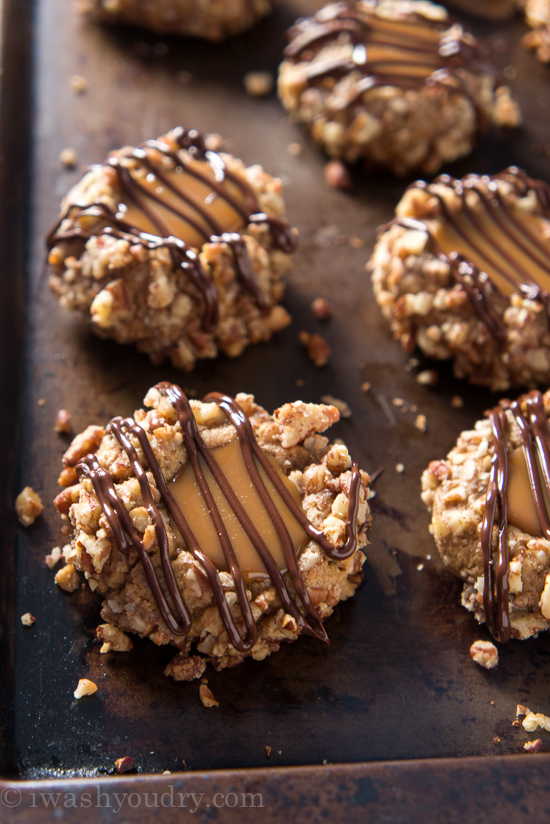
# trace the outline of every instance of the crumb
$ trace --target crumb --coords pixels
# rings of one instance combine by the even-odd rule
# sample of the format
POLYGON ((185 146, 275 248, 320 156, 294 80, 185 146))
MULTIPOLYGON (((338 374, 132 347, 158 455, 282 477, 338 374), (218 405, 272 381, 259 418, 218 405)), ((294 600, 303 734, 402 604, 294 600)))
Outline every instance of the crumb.
POLYGON ((405 469, 405 467, 403 463, 397 463, 395 467, 397 473, 402 474, 404 473, 405 469))
POLYGON ((451 407, 455 408, 459 408, 463 407, 464 403, 463 399, 458 395, 454 395, 451 400, 451 407))
POLYGON ((219 707, 219 702, 214 698, 213 694, 209 688, 205 684, 201 684, 199 691, 200 698, 201 702, 205 708, 219 707))
POLYGON ((306 348, 308 356, 317 367, 324 366, 328 361, 331 354, 331 348, 323 337, 316 333, 310 334, 304 331, 299 333, 299 338, 301 342, 306 348))
POLYGON ((414 425, 421 433, 426 433, 427 429, 427 419, 425 415, 420 414, 416 417, 414 425))
POLYGON ((84 696, 94 694, 98 688, 96 684, 92 681, 88 679, 80 679, 77 686, 76 690, 74 692, 74 696, 77 700, 84 696))
POLYGON ((295 383, 297 387, 303 387, 305 384, 304 380, 302 379, 297 379, 295 383))
POLYGON ((177 82, 182 85, 187 86, 191 84, 193 79, 192 74, 187 71, 183 70, 177 72, 176 77, 177 82))
POLYGON ((166 770, 161 773, 164 775, 170 775, 172 774, 170 770, 166 770))
POLYGON ((267 71, 253 71, 247 73, 243 79, 244 84, 247 94, 254 97, 266 97, 272 90, 274 81, 272 73, 267 71))
POLYGON ((267 757, 269 760, 271 753, 272 749, 270 746, 266 745, 265 746, 266 759, 267 757))
POLYGON ((432 386, 436 384, 438 380, 438 375, 437 371, 433 369, 428 369, 430 370, 425 370, 419 373, 416 378, 417 382, 422 385, 432 386))
POLYGON ((419 571, 422 571, 424 568, 424 563, 419 563, 416 568, 418 572, 419 571))
POLYGON ((364 242, 361 238, 352 237, 349 242, 351 247, 356 248, 361 248, 364 246, 364 242))
POLYGON ((494 669, 498 664, 498 651, 495 645, 489 641, 478 640, 471 645, 470 650, 470 654, 473 661, 479 665, 487 669, 494 669))
POLYGON ((340 414, 341 418, 350 418, 352 414, 351 410, 347 403, 340 399, 336 398, 331 395, 322 395, 321 398, 322 402, 336 407, 340 414))
POLYGON ((395 398, 393 399, 392 400, 392 404, 397 407, 402 407, 405 405, 405 401, 403 399, 399 398, 395 398))
POLYGON ((315 319, 321 321, 329 319, 331 316, 331 308, 329 302, 324 298, 319 297, 314 300, 311 305, 311 312, 315 319))
POLYGON ((83 76, 79 75, 73 75, 70 79, 70 86, 74 94, 82 94, 87 91, 88 87, 88 81, 83 76))
POLYGON ((496 736, 493 739, 493 743, 496 744, 500 743, 501 740, 500 737, 496 736))
POLYGON ((20 522, 23 526, 30 526, 43 511, 43 505, 39 495, 30 486, 26 486, 16 498, 15 507, 18 518, 20 522))
POLYGON ((56 546, 52 549, 51 553, 45 556, 45 563, 51 570, 58 563, 62 556, 62 552, 60 548, 56 546))
POLYGON ((280 756, 282 754, 282 750, 278 750, 277 752, 280 756))
POLYGON ((46 404, 46 399, 44 398, 40 398, 39 400, 38 398, 37 405, 40 407, 44 407, 46 404))
MULTIPOLYGON (((426 560, 429 561, 433 558, 432 557, 430 553, 429 555, 426 556, 426 560)), ((490 702, 493 703, 495 702, 490 702)))
POLYGON ((512 726, 517 727, 521 727, 521 722, 517 719, 512 722, 512 726))
POLYGON ((118 773, 125 773, 130 771, 134 769, 135 759, 131 757, 127 756, 116 759, 115 763, 116 769, 118 773))
POLYGON ((299 143, 294 142, 287 145, 287 152, 292 156, 298 156, 302 153, 303 149, 299 143))
POLYGON ((60 409, 57 413, 56 418, 54 429, 57 433, 64 434, 70 434, 72 430, 71 425, 71 413, 64 409, 60 409))
POLYGON ((516 708, 516 717, 529 714, 532 711, 523 705, 519 704, 518 704, 516 708))
POLYGON ((62 166, 66 167, 68 169, 72 169, 76 167, 78 162, 76 151, 72 148, 68 147, 61 151, 59 156, 59 160, 62 166))
POLYGON ((182 759, 182 764, 186 769, 187 767, 187 765, 185 759, 182 759))
POLYGON ((208 678, 204 676, 201 679, 201 683, 204 684, 208 684, 208 678))
POLYGON ((28 612, 21 616, 21 623, 26 626, 31 626, 35 623, 36 619, 30 612, 28 612))
POLYGON ((524 750, 528 752, 539 752, 543 751, 543 744, 541 738, 528 742, 524 743, 524 750))
POLYGON ((324 168, 325 181, 332 187, 348 190, 352 187, 351 179, 347 168, 341 160, 330 160, 324 168))
POLYGON ((535 713, 528 711, 522 723, 524 729, 529 732, 535 731, 539 726, 543 729, 550 731, 550 717, 547 716, 541 713, 535 713))
POLYGON ((371 383, 367 381, 362 383, 361 388, 364 393, 368 393, 370 391, 371 387, 371 383))
POLYGON ((79 588, 80 584, 80 577, 75 567, 72 563, 68 563, 56 573, 54 581, 59 587, 68 592, 72 592, 79 588))

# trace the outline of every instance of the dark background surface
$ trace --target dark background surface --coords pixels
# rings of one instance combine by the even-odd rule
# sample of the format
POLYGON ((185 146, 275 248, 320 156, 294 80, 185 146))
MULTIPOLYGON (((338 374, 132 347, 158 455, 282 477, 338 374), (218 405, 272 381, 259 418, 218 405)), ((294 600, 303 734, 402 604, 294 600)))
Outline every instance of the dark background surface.
MULTIPOLYGON (((528 734, 511 726, 518 701, 534 710, 549 713, 550 638, 503 645, 498 669, 489 673, 471 663, 468 650, 474 639, 490 637, 459 604, 461 584, 442 568, 428 530, 429 516, 419 497, 421 472, 432 458, 444 457, 462 429, 469 428, 496 397, 454 380, 447 366, 437 366, 441 379, 435 388, 420 387, 381 317, 364 270, 379 225, 388 220, 408 180, 357 172, 352 194, 328 189, 322 174, 324 159, 285 117, 274 94, 264 101, 247 97, 241 81, 246 70, 276 70, 284 31, 298 14, 313 8, 305 2, 282 6, 252 31, 221 46, 93 26, 79 19, 65 0, 37 1, 31 28, 31 4, 19 0, 20 27, 8 46, 11 101, 4 96, 2 185, 7 198, 18 195, 2 234, 13 248, 4 257, 2 354, 7 498, 2 550, 4 567, 2 664, 3 774, 24 777, 92 775, 112 771, 115 758, 131 754, 141 772, 194 769, 295 765, 521 752, 528 734), (364 585, 327 623, 330 647, 305 637, 262 662, 248 661, 231 671, 207 674, 220 709, 205 710, 198 700, 198 682, 177 684, 161 674, 174 651, 137 639, 132 653, 102 655, 93 641, 100 603, 87 589, 69 595, 57 589, 43 556, 63 541, 52 503, 66 440, 53 432, 56 411, 63 406, 72 412, 75 431, 137 408, 149 386, 162 379, 174 380, 200 397, 208 391, 251 392, 270 410, 290 400, 318 401, 326 392, 347 401, 354 415, 333 428, 365 470, 385 466, 372 507, 374 519, 364 585), (190 375, 151 366, 143 355, 92 336, 84 319, 61 310, 40 280, 44 234, 57 215, 60 199, 89 163, 103 159, 110 149, 158 135, 178 124, 224 134, 233 152, 248 164, 257 162, 283 179, 289 220, 300 229, 301 242, 284 302, 294 318, 292 325, 266 345, 248 348, 241 358, 203 363, 190 375), (17 526, 11 508, 16 493, 28 483, 42 495, 46 515, 27 531, 17 526), (8 275, 21 269, 13 216, 27 217, 28 285, 23 340, 17 315, 21 285, 8 275), (308 361, 297 340, 300 329, 322 332, 334 350, 330 363, 319 371, 308 361), (334 317, 324 326, 312 319, 308 304, 320 294, 331 301, 334 317), (96 696, 76 702, 72 693, 80 677, 89 677, 100 686, 96 696), (79 169, 70 173, 59 166, 59 152, 70 145, 78 152, 79 169), (428 417, 427 435, 413 426, 416 414, 391 405, 399 397, 428 417), (26 96, 26 45, 32 45, 32 106, 26 96), (75 96, 68 80, 77 73, 89 83, 87 93, 75 96), (33 628, 23 628, 18 617, 29 610, 37 619, 33 628), (24 374, 17 391, 18 352, 23 351, 24 374), (292 141, 304 147, 298 158, 286 151, 292 141), (10 470, 15 444, 19 444, 18 472, 10 470), (465 399, 461 410, 449 405, 454 393, 465 399), (360 238, 365 246, 358 248, 336 238, 360 238), (192 73, 190 86, 178 81, 181 70, 192 73), (372 382, 370 394, 361 392, 362 381, 372 382), (25 170, 32 170, 24 201, 25 170), (264 745, 273 747, 269 763, 264 745)), ((518 45, 525 26, 519 21, 500 25, 470 22, 475 33, 488 33, 499 65, 505 69, 522 104, 526 125, 515 133, 492 133, 469 158, 445 170, 455 174, 498 171, 514 162, 534 176, 549 178, 549 71, 518 45)))

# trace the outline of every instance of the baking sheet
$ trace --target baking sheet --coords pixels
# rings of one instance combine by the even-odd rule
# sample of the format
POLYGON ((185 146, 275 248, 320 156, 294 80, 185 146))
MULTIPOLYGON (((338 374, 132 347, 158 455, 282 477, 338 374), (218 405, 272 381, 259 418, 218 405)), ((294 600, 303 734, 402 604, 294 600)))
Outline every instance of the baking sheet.
MULTIPOLYGON (((186 769, 203 770, 492 755, 520 752, 528 734, 511 726, 518 701, 544 713, 549 711, 550 644, 548 637, 502 646, 499 668, 490 673, 471 664, 467 650, 475 639, 489 636, 459 605, 460 583, 441 568, 428 528, 429 516, 419 498, 419 477, 429 460, 444 456, 462 429, 470 427, 496 397, 453 380, 449 368, 439 365, 440 381, 435 388, 420 387, 379 313, 365 268, 378 226, 388 220, 408 180, 358 172, 352 194, 328 189, 321 172, 325 161, 284 115, 274 95, 265 100, 251 99, 245 92, 241 80, 247 70, 276 70, 284 32, 296 17, 313 9, 307 2, 282 5, 252 31, 221 46, 94 26, 79 19, 64 0, 5 2, 4 12, 20 25, 10 32, 5 90, 2 147, 11 162, 2 166, 7 253, 3 292, 3 432, 5 454, 4 615, 2 707, 3 727, 2 774, 26 779, 100 775, 113 771, 115 758, 131 754, 140 773, 186 769), (104 656, 93 642, 100 601, 86 589, 70 595, 57 590, 43 556, 63 540, 52 502, 65 441, 52 428, 60 407, 71 410, 75 431, 136 409, 149 386, 161 379, 174 380, 200 397, 208 391, 251 392, 268 410, 297 398, 312 402, 329 393, 348 402, 354 414, 333 428, 365 470, 387 467, 377 483, 366 580, 354 599, 339 606, 327 625, 331 647, 305 637, 260 663, 249 661, 233 670, 207 676, 221 708, 205 711, 198 699, 198 683, 176 684, 161 673, 175 651, 137 640, 131 654, 104 656), (110 149, 155 136, 178 124, 222 133, 246 164, 257 162, 284 180, 289 219, 301 232, 285 302, 294 324, 267 344, 249 348, 240 359, 205 362, 189 375, 152 365, 134 350, 92 337, 83 318, 62 311, 40 281, 44 234, 56 216, 60 199, 89 163, 103 159, 110 149), (15 526, 10 502, 25 483, 35 487, 46 504, 45 516, 27 531, 15 526), (318 371, 307 359, 297 340, 299 330, 322 331, 334 350, 329 366, 318 371), (17 231, 26 231, 27 279, 24 327, 17 321, 22 285, 8 275, 21 269, 17 231), (334 316, 323 328, 310 315, 309 304, 317 295, 330 299, 334 316), (76 703, 72 694, 79 678, 87 676, 100 686, 95 697, 76 703), (79 170, 70 173, 59 166, 59 151, 71 145, 79 156, 79 170), (87 93, 75 96, 68 81, 75 73, 88 79, 87 93), (416 430, 411 405, 428 418, 428 435, 416 430), (18 617, 29 610, 37 619, 33 629, 22 628, 18 617), (25 70, 32 66, 32 102, 26 93, 25 70), (17 472, 8 471, 15 444, 19 446, 17 472), (455 393, 465 400, 461 410, 449 405, 455 393), (303 147, 297 158, 286 150, 295 141, 303 147), (410 411, 403 413, 391 401, 404 399, 410 411), (190 85, 181 84, 182 70, 193 75, 190 85), (368 395, 360 389, 365 380, 373 385, 368 395)), ((501 67, 516 66, 515 82, 527 122, 522 130, 488 136, 471 157, 447 169, 450 173, 495 172, 514 162, 534 176, 549 178, 548 71, 518 45, 523 23, 482 25, 477 21, 471 29, 488 34, 501 67)))

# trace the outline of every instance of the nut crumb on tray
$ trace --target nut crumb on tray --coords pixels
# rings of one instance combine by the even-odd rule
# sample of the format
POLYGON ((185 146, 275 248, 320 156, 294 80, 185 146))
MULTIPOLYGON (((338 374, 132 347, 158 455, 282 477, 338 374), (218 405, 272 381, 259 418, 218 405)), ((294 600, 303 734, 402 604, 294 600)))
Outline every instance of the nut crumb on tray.
POLYGON ((134 769, 135 763, 135 759, 129 756, 119 758, 115 760, 115 765, 117 772, 122 774, 130 771, 134 769))
POLYGON ((540 738, 524 743, 524 749, 528 752, 540 752, 544 749, 542 740, 540 738))
POLYGON ((15 507, 18 518, 20 522, 23 526, 29 526, 33 524, 37 517, 41 515, 44 509, 40 496, 30 486, 26 486, 16 498, 15 507))
POLYGON ((70 434, 72 430, 71 421, 72 417, 70 412, 64 409, 60 409, 57 413, 56 418, 54 429, 57 433, 64 434, 70 434))
POLYGON ((331 354, 331 349, 324 337, 317 333, 309 333, 305 331, 300 331, 299 336, 300 342, 304 345, 308 356, 315 366, 320 367, 327 364, 331 354))
POLYGON ((86 678, 79 680, 77 687, 74 692, 74 697, 77 699, 83 698, 82 697, 94 694, 98 688, 96 684, 92 681, 86 678))
POLYGON ((243 81, 247 94, 254 97, 264 97, 270 94, 273 87, 274 79, 270 71, 253 71, 245 74, 243 81))
POLYGON ((498 651, 495 645, 491 642, 480 640, 473 642, 470 648, 470 656, 475 663, 487 669, 494 669, 498 664, 498 651))
POLYGON ((174 644, 177 654, 164 671, 178 681, 201 678, 209 661, 219 670, 239 664, 247 656, 261 661, 286 641, 295 641, 302 633, 327 640, 323 623, 337 603, 352 596, 360 581, 369 524, 368 478, 351 459, 346 446, 330 443, 321 433, 340 418, 335 406, 297 401, 283 405, 271 415, 255 403, 253 396, 241 393, 235 399, 213 392, 202 401, 188 400, 178 386, 164 382, 149 390, 145 400, 147 410, 137 409, 133 418, 114 418, 90 448, 90 434, 77 435, 65 454, 64 465, 76 467, 77 481, 59 494, 55 503, 62 517, 69 517, 75 531, 65 566, 55 575, 59 586, 78 585, 78 569, 91 588, 103 596, 102 618, 105 622, 97 631, 103 649, 125 651, 131 643, 125 633, 134 632, 160 645, 174 644), (211 496, 231 542, 216 540, 201 489, 211 496), (263 517, 276 489, 279 515, 266 515, 274 527, 257 538, 255 519, 263 517), (148 464, 147 483, 140 486, 137 479, 144 456, 148 464), (233 523, 231 512, 241 512, 239 503, 246 490, 247 510, 233 523), (104 506, 115 489, 119 500, 116 510, 104 506), (286 538, 278 539, 277 517, 287 526, 286 538), (247 454, 254 454, 259 470, 246 464, 247 454), (187 455, 198 454, 198 461, 192 464, 187 455))
POLYGON ((25 626, 31 626, 35 623, 36 619, 30 612, 28 612, 21 616, 21 623, 25 626))
POLYGON ((201 684, 199 690, 199 694, 201 702, 205 708, 219 707, 219 702, 215 699, 213 694, 209 688, 205 684, 201 684))

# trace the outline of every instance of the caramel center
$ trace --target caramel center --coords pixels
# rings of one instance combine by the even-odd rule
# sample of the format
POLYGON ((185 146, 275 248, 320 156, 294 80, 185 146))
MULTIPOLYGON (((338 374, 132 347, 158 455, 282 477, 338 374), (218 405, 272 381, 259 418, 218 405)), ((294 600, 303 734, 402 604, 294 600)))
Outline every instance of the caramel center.
POLYGON ((453 212, 450 219, 444 218, 435 232, 435 237, 443 252, 448 256, 453 252, 458 252, 488 276, 505 295, 511 295, 522 284, 536 283, 539 288, 550 291, 550 238, 545 236, 542 218, 502 205, 500 200, 492 198, 485 203, 478 196, 472 204, 464 204, 458 212, 453 212))
POLYGON ((541 536, 542 534, 529 476, 528 467, 523 447, 518 447, 508 455, 509 470, 507 491, 508 513, 508 521, 515 526, 533 536, 541 536))
MULTIPOLYGON (((187 245, 198 248, 213 234, 238 231, 244 227, 242 215, 207 182, 215 179, 215 172, 207 161, 187 160, 187 167, 195 169, 205 180, 193 175, 182 165, 168 171, 155 164, 157 174, 145 165, 130 166, 132 196, 123 190, 120 194, 117 216, 144 232, 165 237, 172 235, 184 241, 187 245)), ((230 198, 245 206, 243 190, 225 177, 221 185, 230 198)), ((154 156, 151 152, 148 157, 153 160, 154 156)))
MULTIPOLYGON (((229 443, 211 450, 211 454, 282 572, 288 568, 276 529, 248 473, 238 439, 234 437, 229 443)), ((188 463, 170 485, 172 493, 204 553, 221 569, 228 570, 220 540, 195 476, 192 466, 188 463)), ((247 578, 268 575, 267 571, 250 538, 236 516, 201 455, 200 460, 202 470, 226 529, 243 576, 247 578)), ((287 528, 296 554, 308 540, 305 533, 288 508, 260 464, 256 461, 257 468, 270 496, 287 528)), ((301 507, 301 497, 295 486, 284 474, 275 460, 269 458, 285 486, 292 495, 297 504, 301 507)))

